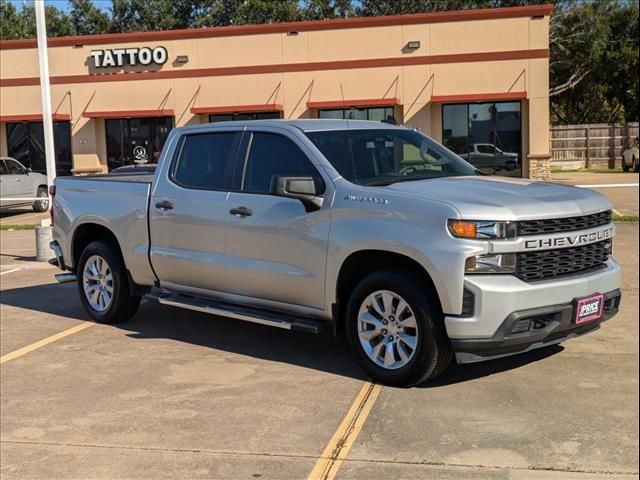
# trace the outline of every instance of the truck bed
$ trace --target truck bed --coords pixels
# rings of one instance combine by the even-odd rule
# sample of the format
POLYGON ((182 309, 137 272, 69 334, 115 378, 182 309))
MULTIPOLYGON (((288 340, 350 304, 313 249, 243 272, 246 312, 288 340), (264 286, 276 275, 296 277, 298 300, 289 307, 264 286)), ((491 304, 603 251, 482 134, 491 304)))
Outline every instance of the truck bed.
POLYGON ((154 277, 148 259, 149 241, 147 219, 149 198, 153 174, 137 174, 100 175, 71 177, 60 177, 56 179, 54 231, 68 251, 62 251, 70 266, 73 266, 73 238, 65 238, 68 232, 77 232, 85 224, 88 228, 105 227, 114 234, 118 241, 124 260, 135 282, 141 285, 153 284, 154 277))

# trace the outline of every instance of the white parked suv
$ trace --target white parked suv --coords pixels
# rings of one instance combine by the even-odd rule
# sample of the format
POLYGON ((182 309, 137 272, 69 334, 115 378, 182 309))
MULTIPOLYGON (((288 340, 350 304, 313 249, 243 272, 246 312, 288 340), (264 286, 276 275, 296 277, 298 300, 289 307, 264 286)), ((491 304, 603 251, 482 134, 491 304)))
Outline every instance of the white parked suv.
POLYGON ((8 207, 32 205, 34 212, 43 212, 47 210, 49 203, 47 185, 47 179, 45 175, 33 172, 14 159, 9 157, 0 157, 0 207, 8 207), (39 200, 30 200, 37 197, 39 200))

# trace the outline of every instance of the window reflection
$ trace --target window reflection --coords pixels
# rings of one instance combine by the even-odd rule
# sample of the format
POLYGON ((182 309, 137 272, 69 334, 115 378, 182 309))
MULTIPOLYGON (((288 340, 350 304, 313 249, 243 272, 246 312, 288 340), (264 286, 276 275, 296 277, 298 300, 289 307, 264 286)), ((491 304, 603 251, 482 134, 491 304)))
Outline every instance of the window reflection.
POLYGON ((512 176, 522 176, 521 143, 521 107, 520 102, 494 102, 488 103, 443 105, 443 144, 485 173, 512 176))
MULTIPOLYGON (((22 122, 18 123, 6 123, 8 155, 16 159, 26 167, 31 169, 35 172, 46 174, 46 160, 44 144, 44 130, 42 122, 22 122)), ((69 121, 54 121, 53 126, 56 171, 57 176, 66 176, 71 175, 72 164, 71 141, 71 130, 69 121)))
POLYGON ((360 108, 338 109, 323 109, 318 111, 318 117, 322 119, 337 119, 362 120, 379 121, 394 117, 394 107, 373 107, 371 108, 360 108))

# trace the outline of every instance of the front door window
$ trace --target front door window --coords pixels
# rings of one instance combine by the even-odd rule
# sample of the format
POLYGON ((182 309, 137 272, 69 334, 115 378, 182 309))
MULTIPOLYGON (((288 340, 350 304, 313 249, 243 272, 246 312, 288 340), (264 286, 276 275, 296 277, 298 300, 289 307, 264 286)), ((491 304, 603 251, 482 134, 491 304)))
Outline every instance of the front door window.
POLYGON ((173 126, 173 117, 148 117, 146 118, 114 119, 106 119, 107 151, 107 157, 109 170, 126 165, 156 164, 169 132, 173 126))
POLYGON ((494 102, 488 103, 443 105, 443 142, 445 146, 485 173, 521 177, 522 172, 521 106, 520 102, 494 102))

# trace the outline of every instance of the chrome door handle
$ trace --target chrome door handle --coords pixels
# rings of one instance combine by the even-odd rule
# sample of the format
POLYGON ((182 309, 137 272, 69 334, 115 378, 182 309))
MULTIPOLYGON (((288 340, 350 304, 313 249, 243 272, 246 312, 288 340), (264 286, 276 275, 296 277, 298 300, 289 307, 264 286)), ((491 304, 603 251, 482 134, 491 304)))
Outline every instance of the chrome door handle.
POLYGON ((232 208, 229 212, 230 214, 236 216, 241 217, 245 217, 253 215, 253 211, 247 207, 241 206, 242 207, 232 208))
POLYGON ((174 207, 173 203, 167 200, 162 200, 164 201, 158 202, 154 205, 157 209, 166 210, 170 210, 174 208, 174 207))

